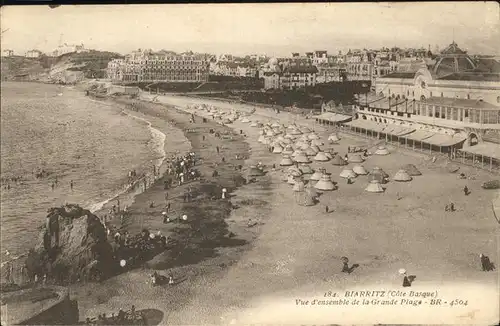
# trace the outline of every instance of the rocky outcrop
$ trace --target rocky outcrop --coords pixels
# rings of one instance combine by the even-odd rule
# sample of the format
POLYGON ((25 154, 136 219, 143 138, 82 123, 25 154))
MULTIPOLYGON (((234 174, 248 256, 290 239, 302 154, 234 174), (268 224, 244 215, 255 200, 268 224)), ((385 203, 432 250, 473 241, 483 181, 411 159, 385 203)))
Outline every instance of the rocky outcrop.
POLYGON ((79 279, 101 279, 112 274, 114 265, 113 250, 107 239, 106 231, 97 216, 77 205, 69 204, 61 207, 48 209, 45 225, 41 229, 39 238, 34 248, 29 252, 26 262, 26 267, 30 277, 47 275, 47 277, 61 283, 73 282, 79 279))

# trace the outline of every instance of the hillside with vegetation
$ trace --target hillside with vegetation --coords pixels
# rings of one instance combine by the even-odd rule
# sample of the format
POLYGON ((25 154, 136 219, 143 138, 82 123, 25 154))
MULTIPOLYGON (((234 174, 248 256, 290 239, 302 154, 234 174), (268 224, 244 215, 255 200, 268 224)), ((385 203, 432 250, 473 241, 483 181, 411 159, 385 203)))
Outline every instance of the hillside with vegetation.
POLYGON ((57 57, 51 57, 43 55, 38 58, 28 58, 20 56, 6 57, 2 57, 1 66, 2 80, 33 81, 38 81, 60 83, 74 83, 86 78, 104 78, 106 74, 106 68, 109 61, 116 58, 120 58, 122 55, 113 52, 89 50, 89 52, 75 53, 70 53, 57 57))

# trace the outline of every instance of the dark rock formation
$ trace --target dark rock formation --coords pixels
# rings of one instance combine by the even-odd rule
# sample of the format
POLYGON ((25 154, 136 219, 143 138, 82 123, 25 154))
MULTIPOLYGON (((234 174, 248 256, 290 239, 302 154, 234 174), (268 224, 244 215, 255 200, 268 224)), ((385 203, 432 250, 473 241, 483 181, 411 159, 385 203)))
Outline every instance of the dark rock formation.
POLYGON ((97 216, 77 205, 70 204, 48 210, 45 226, 41 228, 40 236, 34 248, 29 252, 26 262, 27 271, 32 279, 36 274, 40 279, 44 274, 49 279, 64 283, 73 282, 79 279, 101 279, 111 275, 114 271, 115 266, 112 247, 107 238, 106 231, 97 216))

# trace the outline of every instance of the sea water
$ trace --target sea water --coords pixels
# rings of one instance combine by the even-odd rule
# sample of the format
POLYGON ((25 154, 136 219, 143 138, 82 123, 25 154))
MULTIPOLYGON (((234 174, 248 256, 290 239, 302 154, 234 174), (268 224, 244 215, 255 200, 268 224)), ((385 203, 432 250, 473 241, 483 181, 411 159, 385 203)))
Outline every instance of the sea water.
POLYGON ((67 203, 76 203, 94 211, 119 193, 125 191, 128 184, 128 172, 135 168, 138 172, 152 170, 152 164, 159 165, 165 157, 164 144, 166 135, 152 127, 147 120, 133 117, 123 111, 119 106, 92 100, 76 89, 55 85, 7 82, 1 84, 1 165, 0 173, 3 181, 1 191, 1 256, 3 261, 22 253, 34 245, 38 236, 39 228, 45 220, 47 209, 67 203), (42 169, 48 173, 47 177, 36 179, 36 173, 42 169), (24 180, 18 183, 4 181, 13 177, 20 177, 24 180), (52 185, 57 177, 57 184, 52 191, 52 185), (7 249, 11 257, 4 257, 7 249), (72 179, 74 185, 71 191, 70 184, 72 179), (10 182, 10 189, 5 188, 10 182))

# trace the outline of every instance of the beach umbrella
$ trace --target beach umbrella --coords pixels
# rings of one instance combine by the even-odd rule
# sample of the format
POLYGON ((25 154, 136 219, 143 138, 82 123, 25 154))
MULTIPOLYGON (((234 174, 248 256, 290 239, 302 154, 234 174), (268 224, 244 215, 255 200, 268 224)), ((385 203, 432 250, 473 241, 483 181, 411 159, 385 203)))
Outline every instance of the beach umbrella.
POLYGON ((402 269, 399 269, 398 273, 399 271, 399 274, 403 275, 407 273, 407 272, 404 268, 400 268, 402 269))
POLYGON ((308 135, 308 139, 311 140, 319 140, 320 138, 317 134, 313 133, 312 133, 308 135))
POLYGON ((284 156, 282 160, 280 162, 280 166, 290 166, 294 165, 294 164, 293 160, 289 157, 288 156, 284 156))
MULTIPOLYGON (((187 215, 183 215, 182 218, 182 220, 187 221, 188 218, 187 215)), ((226 189, 223 189, 224 194, 226 192, 224 190, 226 189)))
POLYGON ((368 174, 368 173, 364 167, 360 165, 355 165, 352 170, 358 175, 364 175, 368 174))
POLYGON ((120 259, 120 265, 121 267, 125 267, 126 265, 126 260, 122 259, 121 261, 120 259))
POLYGON ((321 152, 318 152, 314 158, 315 161, 320 161, 322 162, 329 161, 329 159, 325 153, 320 151, 321 152))
POLYGON ((383 146, 379 146, 375 152, 373 153, 376 155, 388 155, 390 154, 389 150, 385 147, 383 146))
POLYGON ((403 170, 399 170, 394 177, 394 181, 403 182, 407 182, 412 180, 412 177, 406 172, 408 171, 403 170))
POLYGON ((384 190, 380 183, 376 180, 371 180, 367 187, 366 186, 365 191, 373 193, 380 193, 384 192, 384 190))

